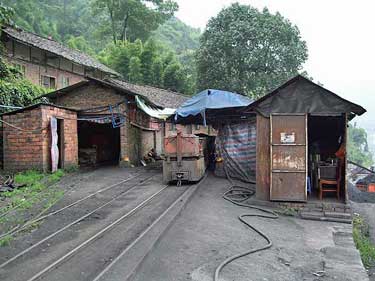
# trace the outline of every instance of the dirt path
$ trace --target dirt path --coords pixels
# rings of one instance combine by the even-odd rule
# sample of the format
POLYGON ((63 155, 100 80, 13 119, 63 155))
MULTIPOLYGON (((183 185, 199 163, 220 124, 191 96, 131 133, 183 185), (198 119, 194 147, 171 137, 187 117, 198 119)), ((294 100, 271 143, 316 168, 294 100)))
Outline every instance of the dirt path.
MULTIPOLYGON (((214 270, 222 261, 228 257, 265 244, 264 240, 247 228, 237 219, 240 214, 252 213, 255 211, 233 205, 222 199, 221 195, 228 187, 227 181, 210 176, 199 189, 176 222, 168 231, 143 263, 134 281, 152 280, 157 281, 212 281, 214 270)), ((359 254, 354 245, 351 233, 351 225, 336 223, 303 220, 290 217, 281 217, 276 220, 257 218, 250 218, 246 220, 257 227, 263 232, 270 236, 274 244, 271 249, 242 258, 227 266, 221 274, 221 280, 252 281, 304 281, 329 280, 351 281, 368 280, 367 275, 362 265, 359 254), (317 278, 318 271, 324 271, 324 276, 317 278)))

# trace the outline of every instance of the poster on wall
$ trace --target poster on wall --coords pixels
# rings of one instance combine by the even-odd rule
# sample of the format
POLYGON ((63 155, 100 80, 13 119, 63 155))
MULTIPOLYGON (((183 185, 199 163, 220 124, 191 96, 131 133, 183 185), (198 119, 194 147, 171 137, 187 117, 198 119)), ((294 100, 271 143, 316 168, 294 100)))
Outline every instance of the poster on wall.
POLYGON ((57 171, 58 167, 59 157, 58 143, 57 124, 57 120, 55 117, 51 117, 50 121, 51 135, 51 171, 53 172, 57 171))
POLYGON ((280 142, 283 144, 291 144, 295 143, 295 134, 294 132, 290 133, 281 132, 280 135, 280 142))

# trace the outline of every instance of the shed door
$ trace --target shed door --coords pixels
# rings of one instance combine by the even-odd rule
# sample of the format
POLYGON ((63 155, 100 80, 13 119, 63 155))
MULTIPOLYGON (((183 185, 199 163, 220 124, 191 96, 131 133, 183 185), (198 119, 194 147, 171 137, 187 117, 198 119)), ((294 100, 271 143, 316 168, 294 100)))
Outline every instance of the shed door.
POLYGON ((306 187, 307 177, 307 115, 303 114, 272 114, 270 118, 270 129, 271 131, 270 138, 271 149, 270 147, 271 158, 270 193, 270 199, 277 201, 307 201, 307 191, 306 187))

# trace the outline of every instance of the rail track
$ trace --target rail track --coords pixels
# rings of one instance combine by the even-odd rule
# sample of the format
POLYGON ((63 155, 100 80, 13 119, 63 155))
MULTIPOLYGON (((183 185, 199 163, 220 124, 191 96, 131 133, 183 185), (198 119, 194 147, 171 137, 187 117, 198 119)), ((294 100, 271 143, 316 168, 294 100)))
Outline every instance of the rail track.
MULTIPOLYGON (((161 219, 169 209, 179 201, 182 195, 189 187, 176 189, 168 189, 168 185, 158 186, 158 190, 121 215, 121 216, 92 233, 73 247, 68 248, 68 251, 60 252, 58 256, 51 259, 48 264, 38 267, 37 272, 33 267, 30 271, 26 269, 22 274, 18 275, 17 272, 18 265, 17 260, 21 261, 21 265, 31 257, 34 257, 33 252, 38 253, 46 251, 43 247, 48 241, 52 245, 56 245, 54 240, 59 239, 59 234, 64 234, 67 230, 84 222, 99 211, 104 211, 117 201, 128 196, 130 198, 132 192, 140 191, 135 188, 156 175, 154 174, 141 182, 132 186, 125 191, 117 195, 110 200, 94 209, 70 223, 66 225, 7 260, 0 265, 0 279, 9 280, 25 280, 30 281, 42 279, 49 280, 69 280, 62 276, 71 268, 80 263, 80 255, 86 256, 86 252, 99 251, 96 249, 103 249, 98 252, 105 252, 107 248, 105 244, 97 242, 106 240, 100 238, 108 236, 107 241, 112 241, 117 238, 109 239, 120 233, 139 231, 130 235, 133 238, 127 238, 120 249, 125 249, 117 256, 122 256, 140 239, 144 236, 147 231, 161 219), (141 222, 143 217, 147 217, 148 222, 141 222), (157 198, 157 203, 148 204, 157 198), (133 218, 139 212, 138 218, 133 218), (2 273, 6 274, 1 278, 2 273), (138 230, 132 230, 133 227, 138 230), (164 197, 168 199, 164 201, 164 197), (10 267, 10 271, 6 270, 10 267), (173 199, 172 203, 169 202, 173 199)), ((103 272, 96 272, 89 278, 84 277, 75 280, 98 280, 108 269, 102 263, 101 268, 105 267, 103 272)), ((82 198, 80 202, 89 198, 82 198)), ((95 193, 103 192, 102 189, 95 193)), ((72 202, 75 203, 73 206, 80 203, 72 202)), ((54 248, 48 246, 47 249, 54 248)), ((86 267, 90 265, 87 262, 86 267)), ((61 243, 57 240, 57 244, 61 243)), ((137 175, 130 178, 137 177, 137 175)))
MULTIPOLYGON (((49 217, 56 215, 85 201, 101 193, 103 193, 109 190, 119 186, 141 175, 141 173, 136 174, 111 185, 104 187, 103 187, 96 191, 67 205, 47 214, 30 220, 25 223, 24 224, 5 233, 0 234, 0 239, 4 237, 9 235, 13 236, 22 231, 28 227, 49 217)), ((139 182, 138 184, 142 183, 142 182, 147 180, 152 177, 156 175, 154 174, 140 181, 139 182)), ((0 267, 1 269, 1 264, 0 267)))
MULTIPOLYGON (((64 231, 84 220, 98 211, 108 206, 120 198, 127 195, 142 183, 144 183, 156 175, 151 175, 145 179, 131 186, 127 189, 119 194, 115 196, 110 200, 103 204, 97 207, 93 210, 89 212, 70 223, 61 228, 35 243, 31 246, 25 249, 16 255, 1 264, 0 265, 0 269, 12 263, 21 257, 35 248, 49 240, 64 231)), ((73 203, 66 206, 55 211, 50 214, 45 216, 45 218, 50 217, 52 214, 55 215, 65 210, 78 204, 78 203, 88 199, 95 195, 111 188, 117 186, 126 182, 140 175, 137 175, 130 177, 126 180, 122 180, 121 182, 114 184, 106 188, 101 189, 98 191, 84 198, 78 200, 73 203)))

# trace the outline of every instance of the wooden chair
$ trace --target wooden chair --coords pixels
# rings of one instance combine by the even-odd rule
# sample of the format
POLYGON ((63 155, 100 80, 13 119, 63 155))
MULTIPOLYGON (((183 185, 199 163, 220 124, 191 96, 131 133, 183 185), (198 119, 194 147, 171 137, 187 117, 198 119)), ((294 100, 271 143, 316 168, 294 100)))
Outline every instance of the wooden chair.
POLYGON ((336 192, 336 196, 339 201, 340 197, 340 189, 342 173, 342 162, 344 161, 339 160, 337 164, 337 166, 336 179, 325 179, 320 177, 320 168, 318 168, 319 188, 319 199, 322 200, 323 196, 324 193, 331 192, 336 192))

